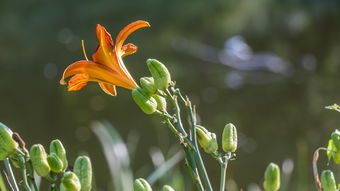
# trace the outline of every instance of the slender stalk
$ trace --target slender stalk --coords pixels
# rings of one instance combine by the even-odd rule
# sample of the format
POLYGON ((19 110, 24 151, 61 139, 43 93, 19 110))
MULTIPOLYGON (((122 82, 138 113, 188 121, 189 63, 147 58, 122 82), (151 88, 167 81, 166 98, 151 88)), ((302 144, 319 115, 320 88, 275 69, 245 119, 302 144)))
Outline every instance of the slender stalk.
POLYGON ((204 189, 199 176, 191 167, 187 159, 185 165, 186 166, 190 174, 190 175, 192 178, 198 190, 199 191, 204 191, 204 189))
POLYGON ((21 168, 23 181, 23 185, 25 189, 25 190, 30 191, 31 191, 31 189, 28 183, 27 176, 27 172, 25 162, 25 158, 22 156, 21 155, 19 159, 21 168))
POLYGON ((167 96, 171 101, 173 105, 176 116, 176 120, 175 125, 183 136, 186 137, 187 135, 187 133, 184 129, 182 124, 180 110, 178 103, 177 97, 176 95, 172 95, 168 89, 166 89, 166 94, 167 96))
POLYGON ((11 165, 8 158, 7 158, 5 159, 4 160, 4 165, 6 169, 8 178, 12 187, 13 191, 19 191, 18 185, 17 184, 12 170, 11 165))
POLYGON ((38 187, 35 181, 34 175, 34 171, 33 166, 31 161, 29 161, 27 162, 29 173, 30 171, 29 179, 31 183, 32 184, 35 191, 39 191, 38 187))
POLYGON ((220 181, 220 191, 225 191, 225 186, 226 174, 227 166, 227 162, 223 164, 221 164, 221 168, 220 181))
POLYGON ((200 177, 202 177, 204 183, 207 191, 211 191, 213 190, 207 173, 204 163, 200 154, 200 151, 197 143, 196 126, 196 118, 195 118, 193 110, 191 106, 191 103, 187 98, 186 105, 189 117, 189 124, 191 127, 192 137, 192 141, 195 147, 195 159, 197 163, 199 174, 200 172, 200 177))
POLYGON ((0 190, 3 191, 7 191, 6 184, 5 186, 5 182, 1 174, 0 175, 0 190))

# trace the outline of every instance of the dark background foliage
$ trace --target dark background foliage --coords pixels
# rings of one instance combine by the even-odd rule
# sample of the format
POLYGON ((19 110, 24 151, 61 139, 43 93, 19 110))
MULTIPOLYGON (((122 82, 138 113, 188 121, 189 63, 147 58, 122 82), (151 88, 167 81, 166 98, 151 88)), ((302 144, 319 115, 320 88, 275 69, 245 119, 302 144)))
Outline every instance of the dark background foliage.
MULTIPOLYGON (((51 139, 58 138, 66 145, 71 162, 80 153, 88 153, 92 158, 96 172, 102 178, 97 178, 99 188, 105 189, 110 177, 98 141, 89 128, 93 120, 109 120, 125 138, 130 131, 137 131, 142 136, 138 146, 137 157, 133 165, 136 171, 144 165, 150 163, 148 151, 151 146, 159 146, 165 153, 176 141, 160 123, 158 118, 145 116, 132 101, 129 91, 119 88, 117 97, 111 97, 103 93, 95 83, 91 83, 84 90, 77 92, 67 92, 65 87, 58 83, 64 68, 73 62, 83 58, 81 47, 81 39, 85 40, 88 56, 94 51, 97 45, 95 34, 96 23, 103 24, 114 38, 124 26, 133 21, 140 19, 149 21, 153 27, 137 31, 127 40, 139 46, 137 54, 125 58, 125 63, 136 80, 143 76, 149 76, 145 63, 146 58, 157 58, 167 65, 179 87, 190 96, 197 107, 202 124, 216 133, 219 138, 225 123, 232 122, 237 126, 240 134, 240 147, 238 151, 238 159, 229 167, 228 178, 235 180, 240 187, 251 189, 253 183, 261 184, 264 168, 271 161, 281 164, 286 159, 293 159, 294 167, 291 190, 310 190, 313 185, 311 173, 311 163, 312 153, 317 147, 325 145, 332 130, 339 127, 339 113, 324 110, 324 106, 339 101, 340 27, 340 4, 337 0, 285 1, 258 0, 230 1, 177 0, 167 1, 149 0, 105 1, 73 0, 45 1, 37 0, 13 1, 1 0, 0 8, 0 120, 22 135, 28 144, 41 143, 47 145, 51 139), (229 50, 224 44, 234 37, 242 37, 254 54, 273 56, 280 59, 288 69, 281 73, 253 69, 241 70, 228 66, 228 60, 222 63, 218 53, 229 50)), ((208 158, 209 173, 219 174, 218 165, 208 158)), ((255 61, 260 64, 269 60, 269 56, 255 61)), ((136 176, 147 176, 143 172, 136 176)))

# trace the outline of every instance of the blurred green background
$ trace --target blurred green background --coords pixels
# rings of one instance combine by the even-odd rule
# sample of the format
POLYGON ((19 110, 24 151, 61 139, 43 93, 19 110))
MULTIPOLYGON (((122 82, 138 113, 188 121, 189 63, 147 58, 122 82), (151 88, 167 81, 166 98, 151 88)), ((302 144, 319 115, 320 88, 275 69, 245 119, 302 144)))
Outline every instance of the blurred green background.
MULTIPOLYGON (((177 84, 196 104, 201 124, 220 135, 226 122, 233 122, 237 127, 240 135, 240 147, 237 153, 238 159, 229 166, 227 178, 234 180, 241 189, 255 191, 261 183, 265 167, 271 161, 281 164, 285 160, 293 160, 294 167, 289 190, 312 190, 314 185, 311 170, 312 153, 318 146, 325 146, 331 132, 338 127, 340 120, 338 113, 325 110, 324 106, 339 101, 340 91, 340 2, 335 0, 286 1, 260 0, 227 1, 179 0, 168 1, 150 0, 105 1, 71 0, 48 1, 34 0, 0 0, 0 120, 22 135, 28 144, 41 143, 47 146, 51 139, 58 138, 65 144, 72 162, 79 153, 89 153, 93 161, 99 190, 108 190, 109 172, 98 140, 89 128, 93 120, 108 120, 125 139, 132 130, 141 135, 133 165, 136 176, 144 177, 153 170, 149 153, 151 147, 159 147, 166 154, 172 145, 177 143, 157 117, 146 116, 132 101, 129 91, 118 87, 118 97, 110 97, 100 90, 95 82, 78 92, 67 92, 65 87, 58 83, 64 68, 75 61, 82 59, 81 40, 85 40, 88 57, 95 50, 97 43, 95 32, 96 23, 104 25, 114 38, 123 27, 133 21, 141 19, 148 21, 153 27, 139 30, 127 39, 140 47, 137 53, 124 59, 127 67, 136 80, 149 75, 145 62, 146 58, 156 58, 166 64, 177 84)), ((207 156, 208 170, 213 176, 213 183, 218 184, 219 166, 207 156)), ((183 175, 188 176, 184 168, 183 175)), ((338 168, 336 176, 340 176, 338 168)))

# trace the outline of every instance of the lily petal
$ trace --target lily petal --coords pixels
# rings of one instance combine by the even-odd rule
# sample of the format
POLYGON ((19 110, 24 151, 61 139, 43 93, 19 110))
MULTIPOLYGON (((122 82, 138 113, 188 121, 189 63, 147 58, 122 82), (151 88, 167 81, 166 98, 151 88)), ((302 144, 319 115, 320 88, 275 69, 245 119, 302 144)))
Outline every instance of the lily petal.
POLYGON ((122 57, 126 57, 125 56, 133 54, 137 51, 138 47, 135 45, 131 43, 127 43, 129 44, 125 44, 122 48, 123 53, 124 52, 122 56, 122 57))
POLYGON ((103 91, 108 94, 112 96, 116 96, 117 94, 116 90, 116 86, 114 85, 109 84, 99 83, 100 86, 103 91))
POLYGON ((133 89, 139 86, 132 80, 128 79, 120 74, 116 71, 104 65, 93 63, 95 62, 85 60, 81 60, 74 63, 68 66, 65 70, 62 78, 60 81, 61 84, 66 84, 65 79, 73 75, 80 74, 85 74, 89 76, 88 81, 94 81, 102 83, 114 85, 122 87, 129 89, 133 89))
POLYGON ((136 21, 128 25, 122 30, 121 30, 116 39, 116 48, 115 46, 117 53, 118 53, 122 51, 121 49, 125 41, 130 34, 139 29, 145 27, 150 27, 150 24, 148 22, 139 20, 140 21, 136 21))
POLYGON ((104 27, 98 24, 96 28, 96 33, 99 44, 95 52, 92 56, 94 62, 105 65, 112 68, 115 64, 118 61, 115 61, 114 54, 114 43, 113 43, 111 35, 108 33, 104 27))
POLYGON ((87 83, 89 80, 89 76, 85 74, 77 74, 75 75, 69 80, 68 85, 68 91, 76 91, 80 90, 87 85, 87 83))

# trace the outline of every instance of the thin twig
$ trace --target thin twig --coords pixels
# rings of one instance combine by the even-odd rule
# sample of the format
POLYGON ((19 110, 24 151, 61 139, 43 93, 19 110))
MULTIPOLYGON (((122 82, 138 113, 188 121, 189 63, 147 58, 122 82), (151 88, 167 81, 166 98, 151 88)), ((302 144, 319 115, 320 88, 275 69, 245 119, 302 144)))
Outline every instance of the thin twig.
POLYGON ((322 191, 322 188, 320 180, 317 166, 317 162, 319 158, 319 152, 320 150, 324 150, 326 151, 329 149, 322 147, 321 147, 317 149, 316 150, 313 155, 313 171, 315 183, 318 190, 318 191, 322 191))

